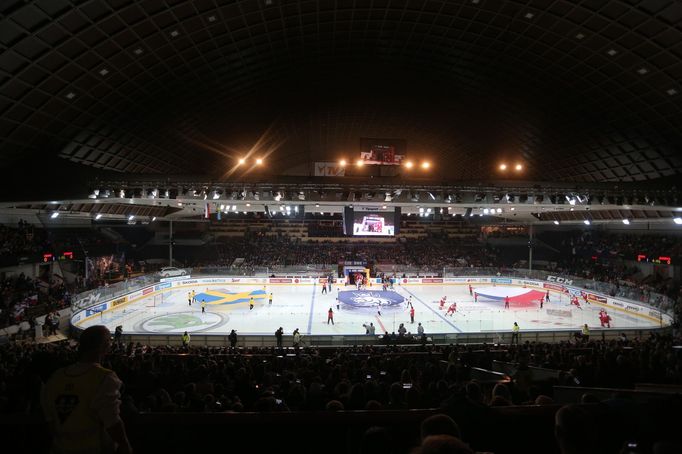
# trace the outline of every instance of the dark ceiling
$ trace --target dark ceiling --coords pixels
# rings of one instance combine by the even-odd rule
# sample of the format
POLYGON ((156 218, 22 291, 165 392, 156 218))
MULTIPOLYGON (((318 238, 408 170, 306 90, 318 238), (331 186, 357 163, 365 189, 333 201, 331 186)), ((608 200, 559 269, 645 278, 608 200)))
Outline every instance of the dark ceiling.
POLYGON ((268 171, 278 173, 306 161, 334 160, 358 155, 361 136, 406 139, 409 156, 433 159, 437 176, 461 179, 494 177, 498 160, 523 161, 528 168, 527 178, 574 181, 634 181, 676 176, 682 171, 682 2, 670 0, 431 0, 240 0, 42 0, 36 1, 0 0, 0 167, 42 162, 55 169, 66 160, 109 171, 129 173, 222 175, 249 148, 268 155, 268 171))

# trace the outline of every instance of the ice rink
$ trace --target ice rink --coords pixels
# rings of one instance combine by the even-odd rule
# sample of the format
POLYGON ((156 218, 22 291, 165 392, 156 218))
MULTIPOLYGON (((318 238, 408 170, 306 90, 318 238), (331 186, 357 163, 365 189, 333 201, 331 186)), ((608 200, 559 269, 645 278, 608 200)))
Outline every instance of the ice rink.
POLYGON ((611 318, 611 328, 659 327, 662 322, 647 315, 629 313, 622 309, 581 301, 580 308, 570 304, 568 295, 550 291, 550 300, 540 308, 539 300, 546 292, 513 285, 494 286, 482 285, 472 288, 478 294, 477 302, 466 285, 448 284, 403 285, 387 291, 375 286, 358 292, 354 287, 334 285, 329 293, 322 293, 322 285, 251 284, 205 284, 170 288, 85 318, 76 325, 81 328, 96 324, 105 324, 113 331, 116 325, 122 325, 125 333, 155 333, 164 334, 188 332, 212 334, 228 334, 233 328, 241 335, 271 335, 281 326, 288 335, 297 327, 303 335, 352 335, 365 334, 365 325, 373 324, 377 334, 397 332, 402 322, 409 333, 416 334, 418 323, 423 325, 425 333, 509 332, 516 321, 522 331, 579 329, 586 323, 591 329, 600 328, 599 311, 606 308, 611 318), (457 312, 445 315, 452 302, 457 302, 457 312), (333 311, 333 324, 327 320, 330 307, 333 311), (414 324, 410 319, 410 302, 414 309, 414 324), (438 301, 445 296, 447 301, 442 309, 438 301), (506 296, 510 298, 509 309, 504 309, 506 296), (190 306, 191 292, 195 292, 195 300, 190 306), (253 297, 253 310, 249 305, 253 297), (205 312, 201 313, 204 300, 205 312))

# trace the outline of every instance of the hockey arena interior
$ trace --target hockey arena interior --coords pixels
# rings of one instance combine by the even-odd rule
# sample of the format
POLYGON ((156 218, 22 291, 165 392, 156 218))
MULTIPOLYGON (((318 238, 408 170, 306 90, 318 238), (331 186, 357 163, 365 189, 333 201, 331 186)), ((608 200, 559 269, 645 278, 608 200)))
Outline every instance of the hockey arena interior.
POLYGON ((682 454, 679 416, 682 412, 682 178, 682 2, 668 0, 4 0, 0 6, 0 434, 9 452, 76 454, 209 451, 325 453, 682 454))

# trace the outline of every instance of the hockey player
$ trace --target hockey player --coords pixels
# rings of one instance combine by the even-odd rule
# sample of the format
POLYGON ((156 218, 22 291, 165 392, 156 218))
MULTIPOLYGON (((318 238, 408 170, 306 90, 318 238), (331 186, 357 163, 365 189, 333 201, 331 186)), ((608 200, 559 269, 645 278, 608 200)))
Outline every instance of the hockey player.
POLYGON ((252 295, 250 298, 249 304, 249 308, 251 311, 254 307, 254 299, 252 295))
POLYGON ((439 309, 443 311, 446 301, 444 296, 440 301, 439 305, 439 309))
POLYGON ((471 285, 469 283, 468 287, 468 291, 469 289, 470 296, 473 296, 473 289, 471 285))
POLYGON ((453 316, 457 309, 457 303, 455 302, 453 302, 449 307, 445 315, 447 316, 449 313, 452 317, 453 316))
POLYGON ((410 310, 410 317, 412 325, 414 323, 414 319, 415 311, 414 307, 411 307, 410 310))
POLYGON ((507 296, 505 296, 505 303, 504 307, 505 309, 509 309, 510 307, 509 303, 510 303, 509 297, 507 296))
POLYGON ((474 292, 474 302, 477 302, 478 294, 477 292, 474 292))

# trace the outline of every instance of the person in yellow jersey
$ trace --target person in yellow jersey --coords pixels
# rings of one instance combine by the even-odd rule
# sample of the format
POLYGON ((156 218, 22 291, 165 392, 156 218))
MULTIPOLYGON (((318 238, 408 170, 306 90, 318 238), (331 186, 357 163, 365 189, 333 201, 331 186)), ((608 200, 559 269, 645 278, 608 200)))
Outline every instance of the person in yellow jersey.
POLYGON ((515 340, 518 346, 519 340, 519 334, 520 328, 516 321, 514 324, 512 328, 512 336, 511 343, 513 344, 515 340))
POLYGON ((192 292, 188 292, 188 303, 190 307, 192 303, 192 292))
POLYGON ((250 298, 249 305, 249 309, 252 310, 254 306, 254 299, 252 295, 250 298))
POLYGON ((206 304, 205 299, 202 299, 201 304, 201 309, 202 313, 205 313, 206 304))
POLYGON ((590 333, 589 328, 587 324, 584 324, 582 328, 582 339, 584 342, 588 342, 589 340, 590 333))
POLYGON ((270 293, 268 299, 268 304, 271 305, 272 305, 273 295, 274 294, 270 293))
POLYGON ((193 289, 191 292, 191 294, 192 302, 196 302, 196 293, 193 289))
POLYGON ((188 332, 186 331, 185 331, 182 336, 182 346, 186 348, 189 347, 190 340, 190 336, 188 332))
POLYGON ((83 331, 80 337, 77 363, 55 371, 43 388, 41 398, 43 409, 53 437, 51 452, 61 454, 76 453, 80 454, 99 453, 132 453, 124 425, 119 414, 121 381, 114 372, 101 366, 101 362, 109 350, 111 339, 111 333, 106 327, 99 325, 90 327, 83 331))

